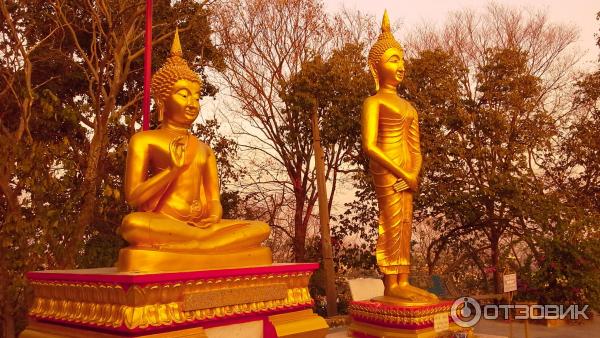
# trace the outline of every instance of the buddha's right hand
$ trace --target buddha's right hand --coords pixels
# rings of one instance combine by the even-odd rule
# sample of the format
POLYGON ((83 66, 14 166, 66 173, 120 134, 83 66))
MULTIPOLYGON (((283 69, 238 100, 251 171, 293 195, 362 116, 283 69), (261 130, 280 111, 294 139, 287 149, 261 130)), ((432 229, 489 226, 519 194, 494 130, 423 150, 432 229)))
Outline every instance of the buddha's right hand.
POLYGON ((174 169, 182 169, 185 165, 185 156, 187 143, 188 139, 188 135, 184 136, 179 136, 172 140, 169 147, 171 160, 171 167, 174 169))

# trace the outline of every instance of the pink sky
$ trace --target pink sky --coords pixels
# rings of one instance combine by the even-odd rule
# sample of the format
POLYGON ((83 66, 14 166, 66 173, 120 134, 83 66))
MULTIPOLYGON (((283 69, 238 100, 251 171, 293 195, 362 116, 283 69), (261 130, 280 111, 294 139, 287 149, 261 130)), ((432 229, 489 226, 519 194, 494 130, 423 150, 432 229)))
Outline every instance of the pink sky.
MULTIPOLYGON (((392 21, 398 21, 402 23, 402 27, 409 27, 414 24, 443 22, 448 12, 465 8, 470 8, 476 10, 485 8, 488 2, 483 0, 450 0, 446 1, 438 0, 395 0, 391 1, 371 0, 324 0, 327 11, 333 12, 344 6, 349 9, 357 9, 363 12, 380 17, 386 8, 392 21)), ((576 25, 580 30, 578 45, 581 50, 586 52, 581 66, 586 67, 597 60, 600 50, 595 44, 594 33, 599 32, 600 22, 596 20, 596 13, 600 11, 600 1, 596 0, 497 0, 496 3, 524 9, 543 9, 547 11, 549 17, 552 22, 576 25)))

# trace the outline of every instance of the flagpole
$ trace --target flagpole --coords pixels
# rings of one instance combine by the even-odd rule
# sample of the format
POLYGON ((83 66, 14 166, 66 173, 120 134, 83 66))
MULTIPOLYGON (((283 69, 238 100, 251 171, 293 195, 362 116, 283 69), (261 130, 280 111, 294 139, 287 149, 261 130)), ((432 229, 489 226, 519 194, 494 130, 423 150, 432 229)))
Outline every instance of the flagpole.
POLYGON ((151 75, 151 65, 152 43, 152 0, 146 0, 146 17, 145 38, 144 61, 144 84, 143 91, 144 89, 143 104, 143 120, 142 124, 143 130, 149 130, 150 97, 151 75))

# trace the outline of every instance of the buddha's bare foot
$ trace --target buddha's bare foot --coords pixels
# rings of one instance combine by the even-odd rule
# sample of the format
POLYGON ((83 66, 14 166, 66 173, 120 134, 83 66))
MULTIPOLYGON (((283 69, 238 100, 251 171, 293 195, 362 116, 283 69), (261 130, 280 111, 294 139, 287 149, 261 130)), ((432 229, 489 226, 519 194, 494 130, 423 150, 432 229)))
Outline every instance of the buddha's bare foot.
POLYGON ((248 245, 248 243, 236 243, 229 245, 224 245, 217 240, 206 241, 190 240, 190 241, 166 243, 162 244, 158 244, 153 247, 161 251, 180 252, 203 254, 207 254, 228 253, 241 251, 260 246, 261 245, 248 245))
POLYGON ((197 251, 203 249, 203 245, 198 241, 192 240, 193 241, 177 242, 167 243, 155 245, 158 250, 165 251, 181 252, 192 251, 197 251))
POLYGON ((417 292, 420 293, 422 296, 427 298, 431 301, 438 301, 439 299, 436 295, 423 289, 412 286, 409 284, 408 286, 414 289, 416 293, 417 292))
POLYGON ((402 284, 395 284, 385 289, 384 295, 393 297, 409 302, 434 302, 438 301, 438 297, 435 295, 419 288, 413 286, 407 283, 402 284))

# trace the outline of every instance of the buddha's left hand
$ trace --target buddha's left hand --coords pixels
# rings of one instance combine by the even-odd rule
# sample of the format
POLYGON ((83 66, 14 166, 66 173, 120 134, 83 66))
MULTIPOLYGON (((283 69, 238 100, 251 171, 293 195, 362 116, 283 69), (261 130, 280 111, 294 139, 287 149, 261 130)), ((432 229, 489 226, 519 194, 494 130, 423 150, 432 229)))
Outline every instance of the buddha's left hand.
POLYGON ((402 179, 398 179, 394 185, 393 184, 393 189, 395 192, 399 192, 403 191, 408 190, 410 189, 406 182, 402 179))
POLYGON ((399 178, 393 185, 393 189, 395 192, 399 192, 407 190, 412 190, 410 191, 416 192, 418 189, 418 182, 415 180, 409 182, 411 183, 409 183, 403 179, 399 178))

